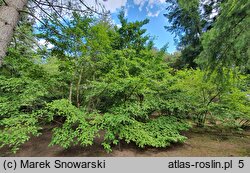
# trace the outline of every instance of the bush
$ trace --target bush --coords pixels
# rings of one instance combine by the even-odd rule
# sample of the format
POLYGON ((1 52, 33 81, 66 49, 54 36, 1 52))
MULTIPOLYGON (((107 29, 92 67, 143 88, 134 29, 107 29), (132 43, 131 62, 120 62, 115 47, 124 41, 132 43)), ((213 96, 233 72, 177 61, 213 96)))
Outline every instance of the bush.
POLYGON ((41 128, 38 121, 39 116, 37 116, 36 111, 41 104, 43 103, 40 99, 45 95, 46 91, 41 84, 40 81, 34 81, 28 78, 8 78, 4 76, 0 75, 0 137, 0 148, 7 146, 12 148, 13 153, 17 151, 21 145, 30 139, 30 135, 38 136, 40 134, 39 131, 41 128))

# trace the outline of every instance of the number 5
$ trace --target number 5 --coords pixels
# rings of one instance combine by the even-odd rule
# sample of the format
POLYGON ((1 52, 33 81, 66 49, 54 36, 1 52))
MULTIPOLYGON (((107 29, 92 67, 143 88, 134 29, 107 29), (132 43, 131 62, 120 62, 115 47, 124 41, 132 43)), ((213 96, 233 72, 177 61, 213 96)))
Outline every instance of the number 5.
POLYGON ((238 166, 239 168, 243 168, 244 166, 244 162, 243 161, 245 160, 239 160, 238 166))

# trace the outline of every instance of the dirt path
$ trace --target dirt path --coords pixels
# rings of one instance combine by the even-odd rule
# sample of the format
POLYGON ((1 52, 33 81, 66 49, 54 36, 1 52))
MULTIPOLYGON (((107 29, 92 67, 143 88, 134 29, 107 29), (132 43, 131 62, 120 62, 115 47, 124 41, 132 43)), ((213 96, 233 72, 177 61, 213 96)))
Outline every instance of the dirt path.
POLYGON ((25 143, 21 148, 16 154, 6 154, 6 151, 0 150, 1 156, 28 156, 35 157, 45 156, 52 157, 75 156, 79 157, 86 156, 84 157, 91 156, 95 157, 102 156, 121 156, 119 157, 127 156, 138 157, 142 156, 153 157, 178 156, 244 156, 250 156, 250 131, 244 132, 244 134, 225 134, 217 132, 209 132, 202 130, 191 131, 184 133, 189 139, 183 144, 174 144, 167 148, 162 149, 150 148, 138 149, 135 145, 131 144, 121 143, 121 149, 117 146, 113 147, 113 152, 108 154, 105 152, 100 144, 100 141, 97 140, 93 146, 89 147, 83 147, 77 146, 66 150, 58 146, 48 147, 51 138, 51 134, 47 129, 41 136, 32 138, 29 142, 25 143))

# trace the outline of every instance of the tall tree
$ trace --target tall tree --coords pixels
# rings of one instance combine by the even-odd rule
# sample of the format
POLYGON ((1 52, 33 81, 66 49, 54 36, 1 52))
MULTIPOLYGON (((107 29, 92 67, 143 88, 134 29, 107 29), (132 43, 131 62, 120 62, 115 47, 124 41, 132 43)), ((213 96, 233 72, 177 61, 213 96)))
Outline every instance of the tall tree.
POLYGON ((151 38, 148 35, 144 36, 145 32, 146 34, 146 29, 142 29, 142 26, 146 25, 149 21, 149 19, 146 19, 142 21, 128 22, 128 21, 125 17, 125 12, 123 11, 121 11, 118 16, 119 20, 120 20, 121 26, 120 28, 117 28, 118 36, 116 43, 117 44, 113 46, 117 48, 117 49, 134 48, 138 51, 137 52, 141 50, 146 48, 146 44, 150 45, 152 45, 147 43, 151 43, 149 39, 151 38))
POLYGON ((168 13, 164 15, 168 18, 168 19, 171 24, 171 26, 166 26, 166 29, 176 34, 179 38, 178 48, 182 51, 182 59, 184 62, 184 64, 188 64, 191 67, 196 67, 196 65, 193 60, 194 60, 194 58, 198 56, 201 51, 200 41, 200 37, 202 33, 201 19, 199 13, 199 0, 183 1, 185 0, 168 0, 167 2, 169 6, 167 8, 168 13))
POLYGON ((167 12, 165 16, 172 25, 164 27, 169 31, 176 34, 178 41, 178 49, 182 52, 181 59, 183 66, 187 65, 191 67, 195 68, 197 65, 194 60, 200 54, 203 49, 201 43, 201 37, 203 33, 212 28, 215 21, 219 13, 219 9, 220 3, 224 0, 213 0, 209 1, 203 0, 191 0, 187 1, 183 0, 167 0, 168 7, 166 8, 167 12))
POLYGON ((28 0, 5 0, 3 5, 1 5, 0 10, 0 67, 1 67, 3 62, 3 58, 5 57, 7 49, 7 47, 12 38, 14 31, 15 28, 19 20, 19 10, 22 10, 26 4, 27 4, 28 0))

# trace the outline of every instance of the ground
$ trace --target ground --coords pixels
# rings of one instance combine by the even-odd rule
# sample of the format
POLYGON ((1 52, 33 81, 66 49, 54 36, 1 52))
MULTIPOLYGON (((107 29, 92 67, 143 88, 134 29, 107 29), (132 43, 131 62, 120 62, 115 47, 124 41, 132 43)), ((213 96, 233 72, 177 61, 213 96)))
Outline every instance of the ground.
POLYGON ((29 141, 23 145, 19 151, 15 154, 9 153, 6 152, 6 149, 1 149, 0 152, 1 156, 13 156, 28 157, 26 156, 35 157, 42 157, 40 156, 49 157, 69 157, 73 156, 78 157, 86 157, 90 156, 95 157, 101 156, 108 157, 112 156, 123 157, 165 157, 174 156, 178 157, 185 156, 194 156, 198 157, 207 156, 250 156, 250 130, 245 131, 240 133, 232 132, 224 132, 220 130, 212 130, 208 128, 203 129, 195 128, 183 134, 189 138, 184 144, 173 144, 169 147, 165 148, 147 148, 141 149, 137 147, 133 144, 127 144, 122 142, 120 146, 115 146, 112 153, 106 153, 103 149, 100 143, 100 139, 96 139, 94 145, 87 147, 82 147, 78 146, 72 147, 68 149, 64 149, 58 146, 48 147, 48 145, 51 139, 51 130, 47 129, 44 130, 42 135, 38 137, 34 137, 29 141))

